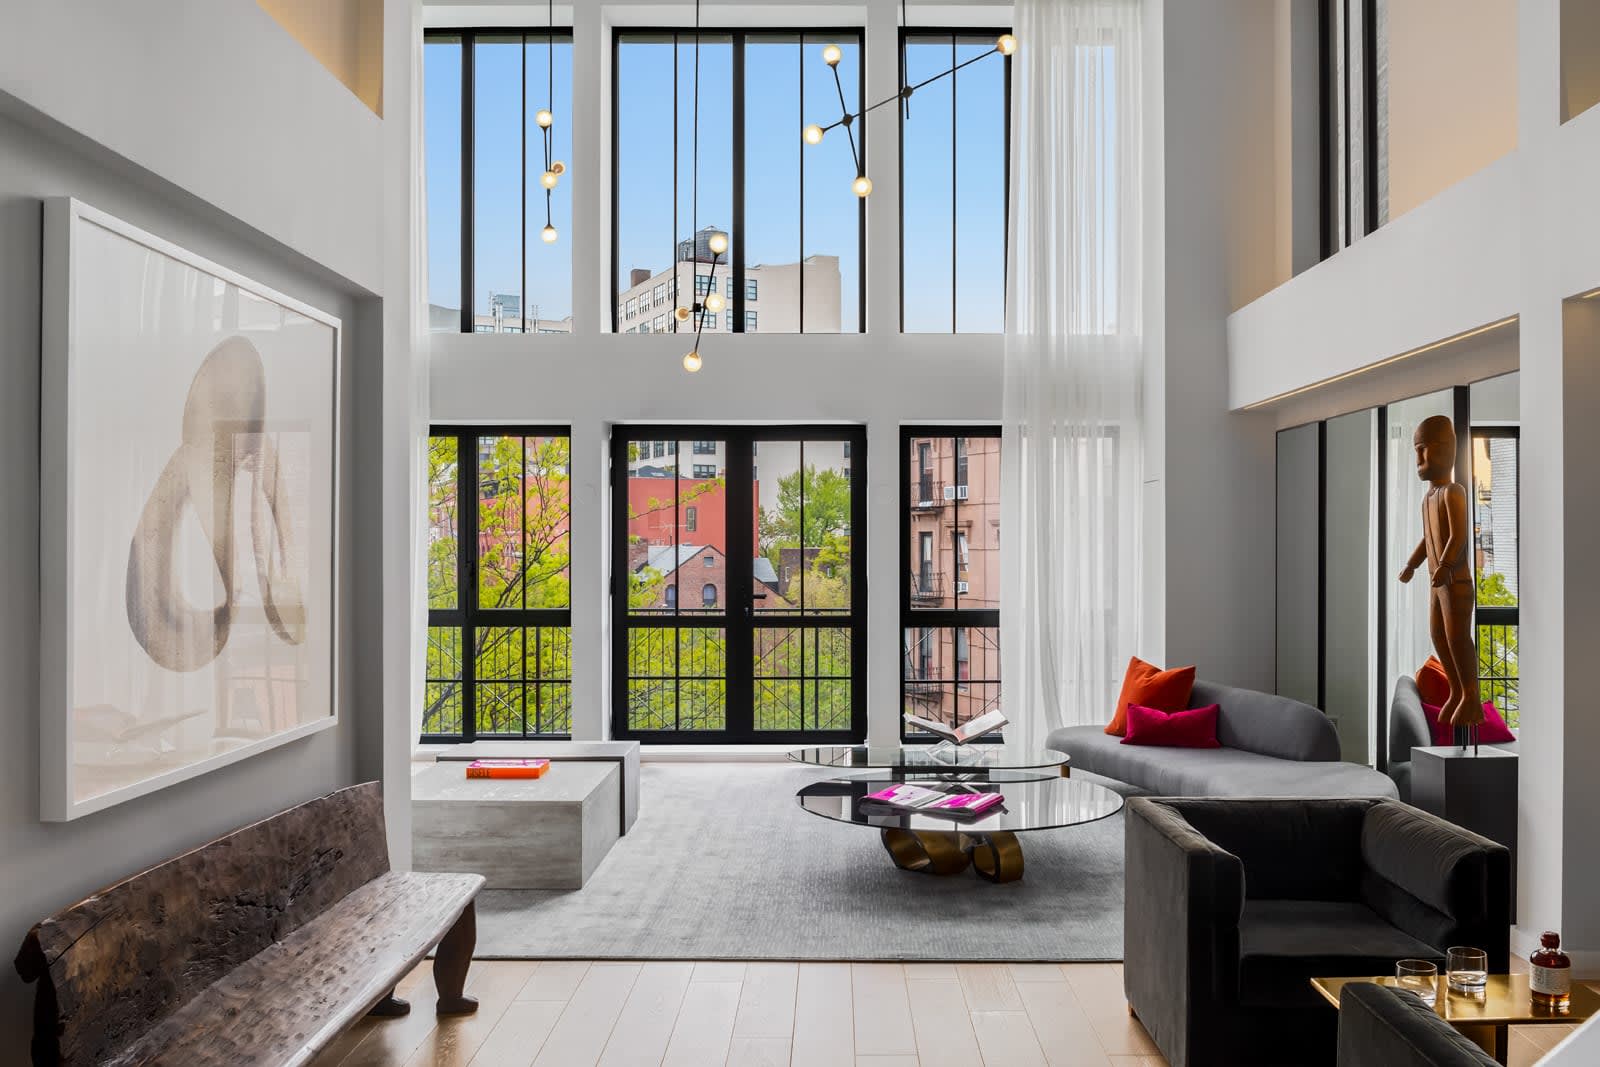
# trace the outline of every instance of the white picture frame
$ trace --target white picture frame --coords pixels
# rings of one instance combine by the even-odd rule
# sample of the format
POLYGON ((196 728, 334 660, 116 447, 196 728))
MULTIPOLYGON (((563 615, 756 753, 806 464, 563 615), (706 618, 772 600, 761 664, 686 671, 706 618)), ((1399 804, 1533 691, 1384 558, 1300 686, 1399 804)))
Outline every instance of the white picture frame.
POLYGON ((338 672, 342 325, 339 319, 73 198, 44 201, 40 465, 41 671, 40 802, 43 821, 71 821, 335 727, 340 717, 338 672))

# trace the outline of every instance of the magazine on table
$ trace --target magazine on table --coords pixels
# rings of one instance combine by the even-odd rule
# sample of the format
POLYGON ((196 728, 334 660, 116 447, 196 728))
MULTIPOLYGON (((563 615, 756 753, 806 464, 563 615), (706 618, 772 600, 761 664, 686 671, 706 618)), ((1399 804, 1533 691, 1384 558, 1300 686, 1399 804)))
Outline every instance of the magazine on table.
POLYGON ((962 745, 999 730, 1008 724, 1008 720, 1000 710, 994 710, 957 727, 906 713, 904 717, 905 722, 913 727, 933 734, 957 745, 962 745))
POLYGON ((870 814, 923 814, 960 819, 976 819, 998 808, 1005 800, 1002 794, 961 785, 948 785, 940 789, 908 783, 896 783, 866 795, 861 801, 862 812, 870 814))

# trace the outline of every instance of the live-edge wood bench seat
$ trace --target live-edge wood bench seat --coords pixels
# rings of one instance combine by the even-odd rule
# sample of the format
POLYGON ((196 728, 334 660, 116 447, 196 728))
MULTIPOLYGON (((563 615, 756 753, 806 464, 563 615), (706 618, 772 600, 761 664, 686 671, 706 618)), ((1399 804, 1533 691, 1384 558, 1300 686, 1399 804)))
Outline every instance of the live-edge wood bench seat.
POLYGON ((36 1064, 182 1065, 189 1067, 307 1064, 364 1014, 398 1015, 408 1007, 392 995, 395 984, 437 944, 435 975, 441 1013, 470 1012, 477 1005, 461 993, 475 940, 474 898, 484 882, 478 874, 427 874, 389 871, 380 786, 370 783, 335 792, 249 826, 103 890, 38 924, 29 933, 15 964, 26 981, 38 981, 32 1058, 36 1064))

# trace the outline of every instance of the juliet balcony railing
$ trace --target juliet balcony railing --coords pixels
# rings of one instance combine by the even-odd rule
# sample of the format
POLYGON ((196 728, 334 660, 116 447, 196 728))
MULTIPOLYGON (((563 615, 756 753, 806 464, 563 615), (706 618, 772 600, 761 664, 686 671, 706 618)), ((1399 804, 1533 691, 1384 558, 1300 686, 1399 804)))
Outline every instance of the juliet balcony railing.
POLYGON ((949 501, 945 500, 947 482, 929 477, 917 477, 911 481, 909 505, 914 510, 930 510, 944 507, 949 501))

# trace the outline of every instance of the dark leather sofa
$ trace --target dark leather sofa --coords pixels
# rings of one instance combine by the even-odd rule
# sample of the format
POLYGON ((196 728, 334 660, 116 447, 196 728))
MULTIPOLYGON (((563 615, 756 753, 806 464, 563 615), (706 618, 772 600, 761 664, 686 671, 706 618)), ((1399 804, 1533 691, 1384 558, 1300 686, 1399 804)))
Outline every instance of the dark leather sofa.
POLYGON ((1491 972, 1507 970, 1509 953, 1509 856, 1505 847, 1399 802, 1380 798, 1133 798, 1126 808, 1125 989, 1128 1002, 1173 1067, 1208 1067, 1215 1064, 1332 1064, 1338 1015, 1309 985, 1310 977, 1392 974, 1396 959, 1412 957, 1442 961, 1446 947, 1464 944, 1485 948, 1491 972))

